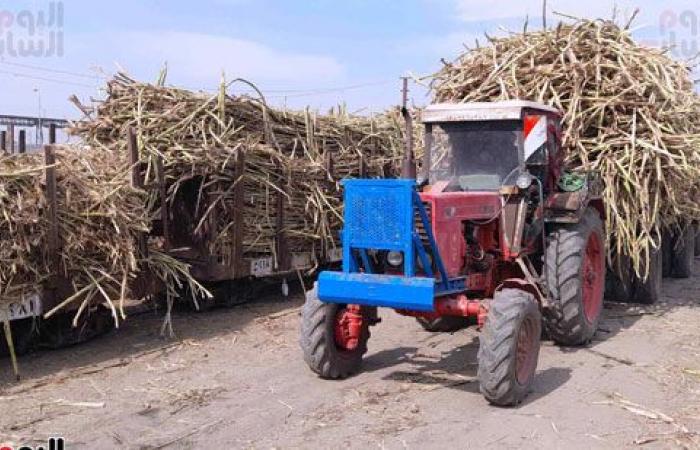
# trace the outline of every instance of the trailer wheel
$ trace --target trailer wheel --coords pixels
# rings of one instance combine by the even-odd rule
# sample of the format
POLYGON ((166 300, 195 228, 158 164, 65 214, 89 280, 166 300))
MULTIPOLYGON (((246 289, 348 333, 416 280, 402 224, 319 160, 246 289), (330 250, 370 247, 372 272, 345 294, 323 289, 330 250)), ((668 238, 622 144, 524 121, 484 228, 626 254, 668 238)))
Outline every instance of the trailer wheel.
POLYGON ((695 227, 689 224, 682 233, 675 235, 675 239, 671 240, 671 276, 674 278, 688 278, 692 275, 692 271, 695 253, 695 227))
POLYGON ((307 292, 305 303, 302 308, 302 317, 300 343, 305 360, 309 367, 322 378, 333 379, 340 379, 345 378, 357 372, 360 368, 363 356, 367 351, 367 342, 370 336, 369 325, 369 313, 368 308, 360 308, 362 318, 359 330, 357 330, 357 339, 350 339, 348 334, 354 334, 347 328, 349 316, 354 312, 345 305, 320 302, 318 297, 316 284, 313 289, 307 292))
POLYGON ((646 279, 642 279, 633 274, 634 281, 633 285, 634 295, 634 300, 639 303, 644 304, 653 304, 657 302, 661 296, 663 272, 663 259, 662 250, 656 250, 652 249, 649 260, 650 265, 646 279))
POLYGON ((675 239, 674 234, 667 230, 663 233, 662 238, 662 246, 661 250, 662 254, 662 277, 665 278, 674 277, 674 259, 674 255, 675 239))
POLYGON ((478 377, 482 394, 492 404, 502 406, 518 405, 526 396, 534 379, 539 353, 542 320, 537 302, 532 294, 518 289, 505 289, 496 293, 489 306, 489 310, 485 325, 480 335, 480 345, 478 353, 478 377))
MULTIPOLYGON (((10 322, 10 327, 15 354, 21 356, 28 354, 37 346, 39 333, 38 322, 41 319, 35 318, 28 318, 24 319, 16 320, 10 322)), ((8 356, 10 353, 3 328, 0 325, 0 356, 8 356)))
POLYGON ((467 318, 455 316, 442 316, 431 320, 423 317, 416 318, 417 322, 422 326, 425 331, 432 332, 454 332, 462 329, 468 327, 469 323, 467 318))
POLYGON ((606 282, 604 298, 607 300, 619 302, 628 302, 632 301, 634 296, 633 287, 633 274, 629 257, 625 256, 619 256, 619 261, 613 263, 612 267, 608 268, 606 276, 606 282))
POLYGON ((605 259, 605 248, 602 222, 597 212, 589 208, 579 223, 559 228, 551 233, 547 245, 547 266, 548 285, 550 292, 550 306, 545 312, 545 325, 549 334, 557 344, 569 346, 581 345, 589 341, 596 331, 602 310, 606 274, 605 259))

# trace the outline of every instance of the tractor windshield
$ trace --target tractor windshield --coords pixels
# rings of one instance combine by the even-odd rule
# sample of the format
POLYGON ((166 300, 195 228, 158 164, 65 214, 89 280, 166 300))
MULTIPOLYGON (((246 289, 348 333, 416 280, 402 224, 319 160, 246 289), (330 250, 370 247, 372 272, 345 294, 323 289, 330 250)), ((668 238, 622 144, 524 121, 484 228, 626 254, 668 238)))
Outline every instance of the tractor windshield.
POLYGON ((430 163, 429 180, 431 184, 441 181, 450 181, 449 190, 498 190, 509 175, 513 173, 519 164, 519 150, 522 127, 520 120, 496 121, 439 123, 432 124, 428 142, 430 153, 429 157, 430 163))

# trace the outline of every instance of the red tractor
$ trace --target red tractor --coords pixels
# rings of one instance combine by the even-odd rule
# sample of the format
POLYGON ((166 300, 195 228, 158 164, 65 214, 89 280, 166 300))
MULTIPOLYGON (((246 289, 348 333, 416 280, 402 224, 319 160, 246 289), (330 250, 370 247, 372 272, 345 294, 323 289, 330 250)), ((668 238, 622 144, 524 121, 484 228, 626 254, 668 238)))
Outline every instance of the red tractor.
POLYGON ((314 289, 308 292, 302 312, 301 346, 308 366, 323 378, 342 379, 358 371, 370 336, 369 327, 379 322, 376 307, 389 307, 404 315, 415 317, 428 331, 453 331, 474 322, 481 329, 478 357, 478 377, 482 394, 494 405, 516 405, 526 396, 535 375, 543 323, 549 335, 560 345, 583 345, 593 337, 601 314, 606 270, 605 263, 606 246, 598 184, 592 175, 564 173, 559 111, 533 102, 509 101, 496 103, 440 104, 430 106, 422 113, 426 131, 422 179, 376 180, 346 180, 343 240, 343 271, 321 273, 314 289))

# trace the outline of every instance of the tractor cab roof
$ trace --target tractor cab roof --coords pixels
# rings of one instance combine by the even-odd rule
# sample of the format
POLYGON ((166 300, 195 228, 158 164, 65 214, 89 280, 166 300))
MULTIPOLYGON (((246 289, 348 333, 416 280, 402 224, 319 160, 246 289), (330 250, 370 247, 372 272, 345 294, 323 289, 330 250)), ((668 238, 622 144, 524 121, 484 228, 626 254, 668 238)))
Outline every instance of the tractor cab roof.
POLYGON ((556 109, 536 102, 520 100, 506 100, 508 101, 488 102, 456 103, 442 103, 430 105, 422 112, 422 123, 460 122, 483 121, 512 120, 518 120, 523 119, 523 110, 532 110, 560 115, 562 114, 556 109))

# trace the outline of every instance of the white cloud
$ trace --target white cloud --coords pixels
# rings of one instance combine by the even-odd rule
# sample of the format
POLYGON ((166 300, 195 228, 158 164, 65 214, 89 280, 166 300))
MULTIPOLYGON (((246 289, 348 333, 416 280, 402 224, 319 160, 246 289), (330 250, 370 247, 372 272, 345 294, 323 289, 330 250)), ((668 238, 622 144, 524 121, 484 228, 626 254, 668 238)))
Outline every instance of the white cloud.
POLYGON ((119 43, 117 62, 128 69, 132 67, 153 69, 154 65, 159 65, 167 61, 171 73, 179 82, 211 86, 217 83, 223 70, 229 78, 240 77, 249 79, 254 82, 260 80, 304 85, 339 81, 345 76, 345 67, 335 59, 331 57, 277 49, 254 41, 201 33, 167 31, 165 32, 132 32, 124 33, 114 41, 119 43))
MULTIPOLYGON (((528 16, 532 19, 542 17, 542 8, 543 4, 541 0, 499 0, 497 5, 485 6, 484 2, 479 0, 455 0, 457 16, 462 20, 467 22, 528 16)), ((650 5, 654 4, 649 0, 638 1, 630 0, 610 0, 592 1, 570 0, 547 0, 547 9, 550 15, 555 11, 579 17, 595 17, 608 18, 612 17, 613 8, 617 6, 618 10, 623 16, 631 14, 639 3, 650 5)))
MULTIPOLYGON (((673 11, 677 13, 688 10, 700 13, 700 8, 695 0, 668 0, 662 1, 652 0, 547 0, 547 9, 550 17, 554 11, 578 17, 595 18, 612 18, 613 9, 617 9, 617 18, 628 18, 638 7, 640 21, 656 25, 662 13, 666 11, 673 11)), ((497 6, 493 5, 486 6, 482 0, 453 0, 457 17, 461 20, 467 22, 530 16, 531 21, 542 17, 543 0, 499 0, 497 6)))

